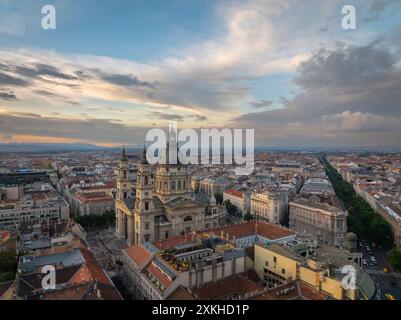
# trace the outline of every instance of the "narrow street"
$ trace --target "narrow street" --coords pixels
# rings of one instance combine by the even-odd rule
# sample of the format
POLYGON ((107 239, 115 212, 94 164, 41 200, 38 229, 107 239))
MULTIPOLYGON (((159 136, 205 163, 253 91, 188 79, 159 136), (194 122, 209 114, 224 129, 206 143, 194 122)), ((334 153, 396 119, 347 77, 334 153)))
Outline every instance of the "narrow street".
POLYGON ((390 294, 394 296, 397 300, 401 300, 401 274, 393 272, 391 266, 388 262, 386 256, 386 252, 375 245, 374 245, 366 240, 360 239, 358 248, 363 254, 363 267, 372 277, 375 281, 378 287, 380 299, 387 299, 385 295, 390 294), (384 269, 388 269, 389 272, 385 272, 384 269))
MULTIPOLYGON (((395 272, 387 260, 386 251, 370 241, 366 239, 360 238, 358 241, 358 251, 363 252, 363 269, 367 271, 371 275, 375 282, 378 290, 378 299, 387 300, 386 294, 391 294, 397 300, 401 300, 401 274, 395 272)), ((328 169, 329 164, 325 156, 321 155, 319 159, 326 169, 328 169)))

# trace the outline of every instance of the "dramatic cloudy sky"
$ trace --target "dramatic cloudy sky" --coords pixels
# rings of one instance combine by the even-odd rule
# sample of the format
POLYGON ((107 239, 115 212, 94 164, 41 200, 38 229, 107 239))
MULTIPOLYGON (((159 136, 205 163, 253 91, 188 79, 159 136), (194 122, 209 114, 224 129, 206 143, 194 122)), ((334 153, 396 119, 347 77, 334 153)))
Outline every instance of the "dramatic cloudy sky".
POLYGON ((137 1, 62 0, 56 1, 0 0, 0 143, 23 142, 88 142, 101 145, 142 144, 148 128, 166 126, 169 120, 179 120, 178 127, 254 128, 257 146, 401 146, 401 1, 397 0, 321 0, 211 1, 207 0, 137 1), (57 11, 57 29, 45 31, 41 27, 41 7, 46 4, 53 4, 57 11), (348 3, 356 7, 357 30, 344 30, 341 26, 341 8, 348 3))

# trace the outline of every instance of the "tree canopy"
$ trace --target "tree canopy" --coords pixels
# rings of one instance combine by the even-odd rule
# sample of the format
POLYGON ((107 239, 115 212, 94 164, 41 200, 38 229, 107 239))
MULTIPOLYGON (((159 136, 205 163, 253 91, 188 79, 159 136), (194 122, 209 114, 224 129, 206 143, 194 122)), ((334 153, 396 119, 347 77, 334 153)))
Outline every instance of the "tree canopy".
POLYGON ((401 250, 399 249, 393 249, 388 252, 388 259, 389 261, 393 267, 399 270, 401 270, 401 250))
POLYGON ((109 225, 113 225, 115 222, 115 214, 114 210, 110 210, 103 213, 105 214, 99 215, 90 215, 80 216, 75 219, 82 227, 87 228, 97 228, 104 227, 109 225))
POLYGON ((228 214, 231 215, 236 215, 238 211, 238 207, 236 205, 232 204, 230 200, 228 199, 223 202, 225 203, 223 203, 226 209, 228 214))
POLYGON ((359 236, 377 243, 385 249, 391 249, 394 245, 394 240, 392 231, 390 226, 379 214, 375 212, 367 202, 355 192, 352 185, 346 181, 342 179, 341 175, 328 162, 323 159, 328 177, 331 181, 336 194, 343 202, 349 213, 347 223, 349 232, 353 232, 359 236))
POLYGON ((214 196, 216 200, 216 203, 221 205, 223 202, 223 194, 221 193, 215 193, 214 196))

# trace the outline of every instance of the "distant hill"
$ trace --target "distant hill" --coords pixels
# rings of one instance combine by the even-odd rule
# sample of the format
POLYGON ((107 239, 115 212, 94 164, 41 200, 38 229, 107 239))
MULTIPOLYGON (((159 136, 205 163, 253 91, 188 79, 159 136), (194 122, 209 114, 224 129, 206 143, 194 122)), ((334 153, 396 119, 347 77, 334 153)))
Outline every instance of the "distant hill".
POLYGON ((104 150, 108 150, 111 148, 96 145, 92 144, 76 143, 42 143, 17 143, 13 144, 0 144, 0 153, 25 152, 51 152, 74 151, 87 151, 104 150))

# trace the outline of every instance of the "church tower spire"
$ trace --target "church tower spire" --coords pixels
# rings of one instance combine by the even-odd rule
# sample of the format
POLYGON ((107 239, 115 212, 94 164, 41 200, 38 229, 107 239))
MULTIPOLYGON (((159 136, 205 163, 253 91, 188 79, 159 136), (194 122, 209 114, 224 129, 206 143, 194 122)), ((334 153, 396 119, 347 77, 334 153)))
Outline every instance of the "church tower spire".
POLYGON ((137 180, 136 185, 135 210, 135 215, 137 220, 140 225, 144 223, 140 221, 146 221, 148 226, 145 230, 140 228, 135 230, 135 237, 134 243, 144 242, 154 239, 153 229, 154 231, 154 219, 152 215, 154 210, 153 193, 153 175, 152 171, 151 166, 147 160, 146 155, 146 149, 144 145, 141 157, 137 164, 137 180))
POLYGON ((131 184, 129 172, 129 165, 127 155, 125 150, 125 146, 123 146, 119 163, 117 175, 117 200, 124 200, 131 197, 131 184))
POLYGON ((121 155, 121 161, 127 161, 126 150, 125 152, 125 147, 123 144, 121 155))
POLYGON ((140 164, 146 165, 149 164, 147 160, 146 152, 146 148, 145 145, 144 145, 141 156, 140 164))

